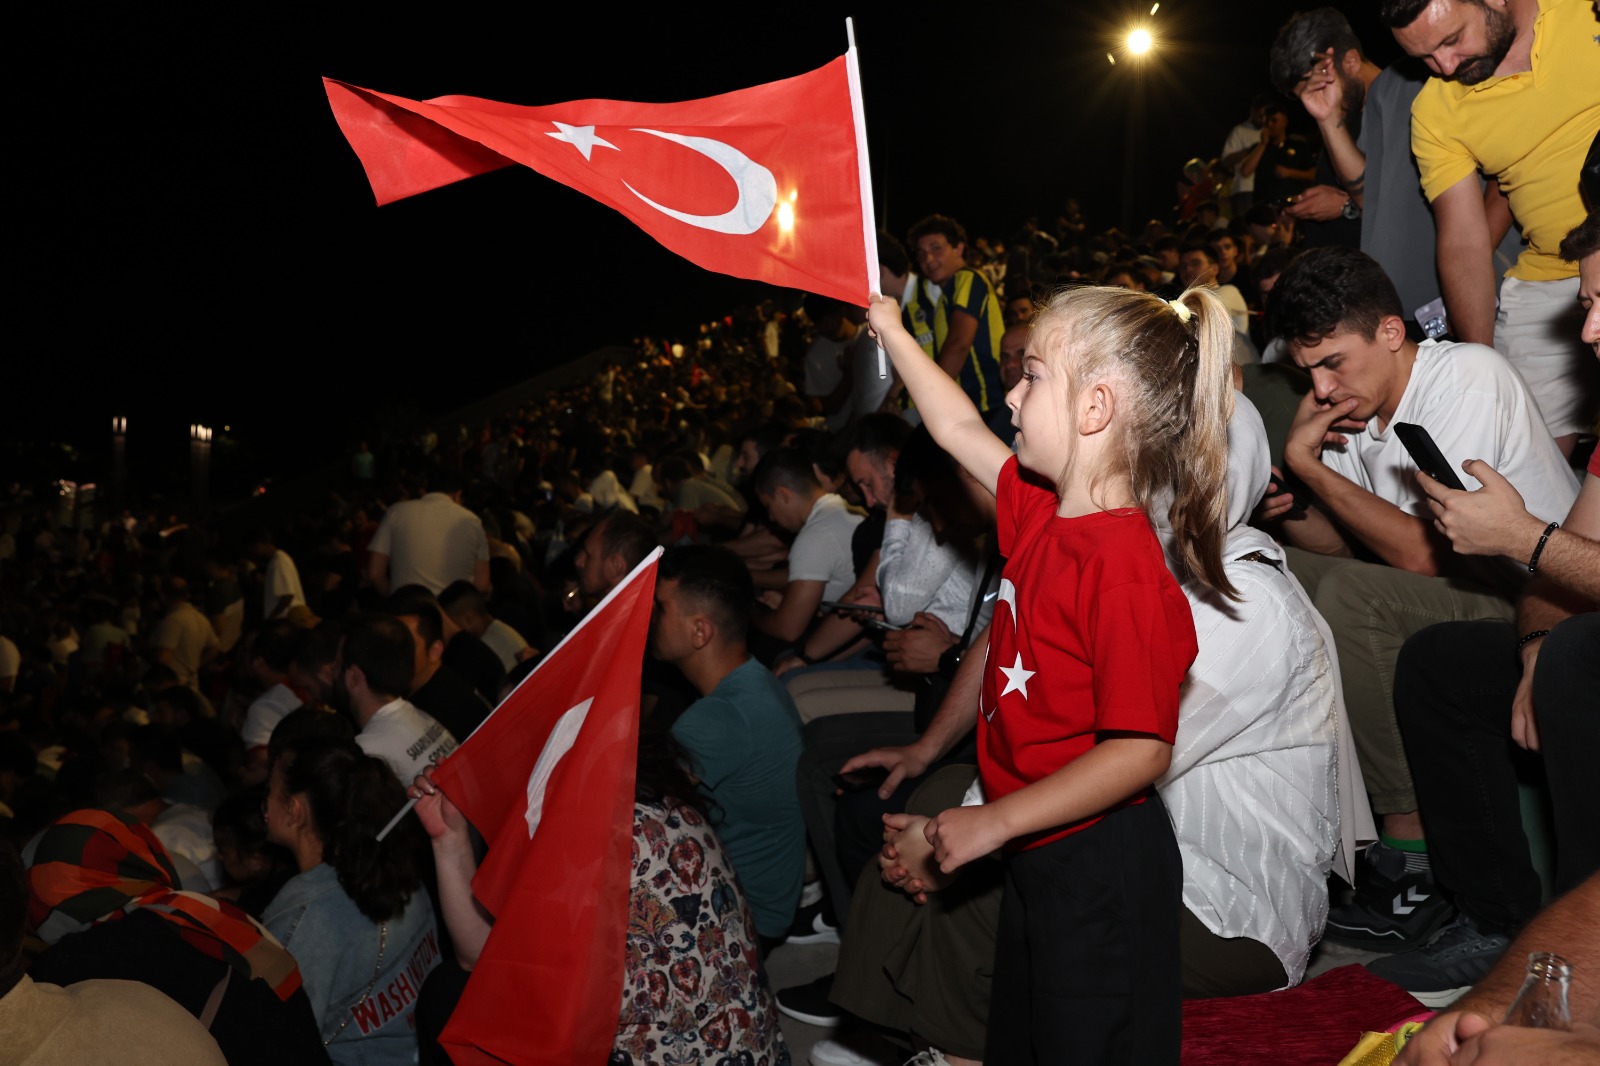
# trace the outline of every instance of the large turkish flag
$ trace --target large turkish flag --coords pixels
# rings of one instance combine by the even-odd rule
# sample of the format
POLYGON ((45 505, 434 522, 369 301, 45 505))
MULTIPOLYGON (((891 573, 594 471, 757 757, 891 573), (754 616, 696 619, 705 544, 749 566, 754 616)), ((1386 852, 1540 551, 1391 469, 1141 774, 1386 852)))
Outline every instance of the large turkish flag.
POLYGON ((835 297, 863 307, 878 280, 870 185, 854 51, 805 75, 704 99, 663 104, 589 100, 532 108, 459 95, 416 101, 324 78, 335 119, 363 164, 380 205, 515 163, 530 167, 619 210, 670 250, 710 270, 835 297))
POLYGON ((472 882, 473 895, 495 922, 441 1041, 459 1066, 498 1063, 547 1066, 605 1062, 615 1040, 621 1008, 632 865, 633 817, 641 670, 653 604, 658 549, 588 615, 434 772, 434 781, 489 843, 489 851, 472 882))

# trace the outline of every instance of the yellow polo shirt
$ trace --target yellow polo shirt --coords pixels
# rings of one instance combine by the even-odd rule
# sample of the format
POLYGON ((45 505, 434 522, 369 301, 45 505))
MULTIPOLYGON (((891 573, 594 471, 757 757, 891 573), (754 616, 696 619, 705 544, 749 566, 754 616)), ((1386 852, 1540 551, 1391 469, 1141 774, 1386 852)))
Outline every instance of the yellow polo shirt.
POLYGON ((1431 77, 1412 105, 1412 146, 1419 165, 1424 193, 1430 202, 1477 169, 1498 180, 1528 243, 1508 275, 1533 282, 1575 277, 1578 265, 1562 260, 1557 250, 1563 237, 1585 218, 1577 181, 1587 149, 1600 127, 1600 26, 1590 0, 1542 0, 1535 23, 1530 72, 1491 78, 1472 87, 1431 77))

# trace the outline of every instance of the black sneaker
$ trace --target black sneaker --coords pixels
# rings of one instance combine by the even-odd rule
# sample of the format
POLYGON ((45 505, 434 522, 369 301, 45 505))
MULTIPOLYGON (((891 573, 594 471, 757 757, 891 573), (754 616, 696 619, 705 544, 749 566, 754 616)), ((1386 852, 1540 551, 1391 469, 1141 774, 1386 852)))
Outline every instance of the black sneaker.
POLYGON ((820 900, 814 904, 800 907, 789 932, 785 938, 783 943, 797 945, 831 943, 837 944, 841 941, 837 927, 828 920, 824 901, 820 900))
POLYGON ((1510 936, 1482 932, 1468 916, 1462 914, 1442 928, 1423 946, 1414 950, 1374 960, 1366 965, 1369 971, 1403 988, 1424 1004, 1435 1009, 1443 1009, 1484 977, 1509 947, 1510 936))
POLYGON ((1439 891, 1425 853, 1404 852, 1380 842, 1370 845, 1358 877, 1359 883, 1349 901, 1330 909, 1325 932, 1327 940, 1375 951, 1397 952, 1421 946, 1454 915, 1454 908, 1439 891))
POLYGON ((809 983, 779 990, 775 996, 778 1009, 781 1013, 799 1021, 815 1026, 828 1029, 838 1027, 843 1017, 843 1010, 828 999, 834 979, 831 973, 809 983))

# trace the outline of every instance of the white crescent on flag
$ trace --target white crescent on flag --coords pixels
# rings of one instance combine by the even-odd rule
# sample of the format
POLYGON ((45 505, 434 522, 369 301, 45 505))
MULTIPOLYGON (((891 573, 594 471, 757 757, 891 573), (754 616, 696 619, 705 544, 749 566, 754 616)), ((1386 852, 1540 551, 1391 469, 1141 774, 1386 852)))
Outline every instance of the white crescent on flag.
POLYGON ((557 764, 572 748, 581 730, 589 710, 595 700, 591 697, 566 711, 553 727, 528 779, 526 818, 529 839, 533 838, 541 821, 543 804, 549 780, 557 764))
POLYGON ((720 215, 693 215, 656 203, 624 181, 625 187, 643 202, 661 213, 698 228, 731 235, 750 235, 761 229, 773 212, 778 200, 777 183, 771 171, 726 143, 708 138, 669 133, 651 129, 638 128, 633 132, 645 133, 677 143, 707 157, 724 169, 734 181, 739 191, 739 198, 730 210, 720 215))

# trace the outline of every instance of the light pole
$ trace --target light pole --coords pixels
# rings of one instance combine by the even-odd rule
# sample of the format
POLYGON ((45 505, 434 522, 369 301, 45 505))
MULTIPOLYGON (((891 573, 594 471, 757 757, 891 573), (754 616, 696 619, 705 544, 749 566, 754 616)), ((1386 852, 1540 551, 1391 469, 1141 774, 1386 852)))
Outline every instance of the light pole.
POLYGON ((1110 65, 1120 70, 1127 83, 1127 114, 1124 144, 1122 221, 1130 238, 1137 232, 1137 190, 1140 186, 1135 177, 1142 162, 1144 118, 1144 70, 1158 42, 1150 21, 1161 6, 1155 2, 1147 15, 1130 28, 1122 38, 1118 47, 1105 53, 1110 65))

